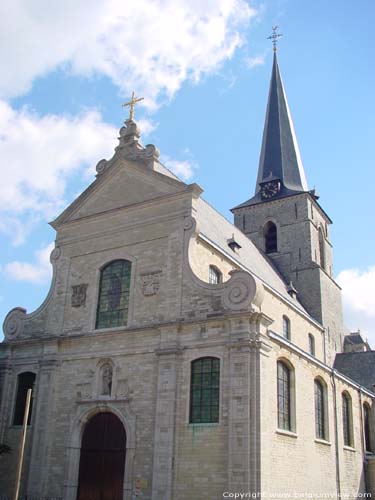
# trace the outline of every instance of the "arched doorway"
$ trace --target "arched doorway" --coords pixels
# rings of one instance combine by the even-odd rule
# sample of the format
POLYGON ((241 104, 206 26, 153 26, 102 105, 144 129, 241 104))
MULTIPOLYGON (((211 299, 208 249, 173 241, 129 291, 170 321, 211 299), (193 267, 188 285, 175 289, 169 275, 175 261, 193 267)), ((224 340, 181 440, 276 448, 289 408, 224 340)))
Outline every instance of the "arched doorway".
POLYGON ((126 442, 126 433, 123 425, 117 416, 110 412, 100 412, 90 419, 85 428, 82 438, 79 472, 78 489, 77 500, 122 500, 123 496, 123 483, 125 462, 126 442))

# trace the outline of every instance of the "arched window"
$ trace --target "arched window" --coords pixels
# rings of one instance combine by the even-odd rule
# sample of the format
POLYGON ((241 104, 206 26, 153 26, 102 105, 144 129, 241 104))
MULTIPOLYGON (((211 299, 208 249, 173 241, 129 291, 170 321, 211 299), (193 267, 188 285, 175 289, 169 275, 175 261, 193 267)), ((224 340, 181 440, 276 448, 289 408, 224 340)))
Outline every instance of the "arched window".
POLYGON ((354 446, 353 438, 352 415, 352 406, 351 399, 348 393, 344 392, 342 395, 342 411, 343 427, 343 431, 344 445, 352 447, 354 446))
POLYGON ((314 336, 310 333, 308 335, 309 349, 309 353, 313 356, 315 356, 315 340, 314 336))
POLYGON ((283 361, 277 361, 277 393, 278 415, 278 428, 284 430, 290 431, 294 430, 294 395, 292 390, 293 376, 293 370, 283 361))
POLYGON ((265 247, 265 251, 266 253, 270 253, 277 252, 277 229, 276 225, 272 222, 270 221, 265 225, 264 229, 265 247))
POLYGON ((218 284, 222 282, 222 274, 219 270, 219 269, 212 265, 210 265, 209 268, 209 283, 212 284, 218 284))
MULTIPOLYGON (((28 389, 34 389, 34 385, 36 377, 35 373, 29 372, 23 372, 18 375, 17 386, 17 390, 14 413, 13 420, 13 425, 22 425, 26 406, 27 393, 28 389)), ((32 408, 33 398, 33 390, 30 405, 27 425, 30 425, 31 419, 32 408)))
POLYGON ((318 439, 327 440, 328 434, 326 402, 326 388, 322 381, 316 378, 314 382, 315 404, 315 418, 316 436, 318 439))
POLYGON ((325 257, 325 242, 324 233, 322 227, 319 227, 319 251, 320 261, 320 265, 324 270, 326 266, 325 257))
POLYGON ((368 404, 364 402, 363 409, 364 430, 365 444, 366 452, 372 452, 371 435, 371 410, 368 404))
POLYGON ((283 337, 289 340, 290 340, 291 336, 291 332, 290 321, 288 317, 284 315, 282 319, 283 327, 282 334, 283 332, 283 337))
POLYGON ((96 328, 108 328, 126 325, 128 317, 129 297, 131 270, 131 263, 126 260, 117 260, 108 264, 101 270, 98 302, 96 324, 96 328))
POLYGON ((219 408, 220 386, 220 359, 212 357, 205 357, 194 360, 191 364, 191 377, 190 400, 190 423, 213 423, 219 421, 219 408))

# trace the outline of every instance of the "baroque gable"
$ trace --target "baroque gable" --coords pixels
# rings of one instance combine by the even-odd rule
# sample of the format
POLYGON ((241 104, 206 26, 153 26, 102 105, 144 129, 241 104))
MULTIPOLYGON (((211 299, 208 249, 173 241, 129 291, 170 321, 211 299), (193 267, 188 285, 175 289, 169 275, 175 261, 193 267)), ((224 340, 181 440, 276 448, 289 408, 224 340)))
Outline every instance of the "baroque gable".
POLYGON ((68 222, 152 200, 156 200, 161 197, 180 193, 189 189, 188 185, 178 179, 159 162, 158 158, 159 154, 155 146, 151 145, 144 147, 139 143, 139 131, 134 122, 127 120, 126 125, 120 130, 119 145, 116 149, 113 157, 109 160, 100 160, 96 166, 97 178, 51 225, 55 228, 68 222))

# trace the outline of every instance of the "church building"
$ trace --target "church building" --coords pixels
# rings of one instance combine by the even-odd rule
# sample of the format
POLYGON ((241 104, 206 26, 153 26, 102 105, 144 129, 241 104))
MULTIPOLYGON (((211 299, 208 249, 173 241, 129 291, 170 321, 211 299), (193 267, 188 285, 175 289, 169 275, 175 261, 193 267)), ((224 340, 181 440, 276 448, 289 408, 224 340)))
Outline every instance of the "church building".
POLYGON ((96 179, 51 225, 56 231, 56 243, 51 255, 53 277, 49 293, 38 309, 30 313, 17 306, 4 319, 4 340, 0 345, 0 442, 11 446, 13 453, 0 456, 0 497, 13 495, 27 389, 33 388, 20 493, 34 498, 74 500, 216 500, 223 498, 355 498, 368 492, 375 493, 374 391, 334 367, 336 354, 344 351, 344 332, 340 288, 334 280, 330 219, 306 179, 275 52, 254 196, 233 208, 233 225, 204 200, 200 185, 183 183, 159 161, 159 152, 154 145, 143 146, 133 112, 122 128, 113 158, 98 161, 96 179))

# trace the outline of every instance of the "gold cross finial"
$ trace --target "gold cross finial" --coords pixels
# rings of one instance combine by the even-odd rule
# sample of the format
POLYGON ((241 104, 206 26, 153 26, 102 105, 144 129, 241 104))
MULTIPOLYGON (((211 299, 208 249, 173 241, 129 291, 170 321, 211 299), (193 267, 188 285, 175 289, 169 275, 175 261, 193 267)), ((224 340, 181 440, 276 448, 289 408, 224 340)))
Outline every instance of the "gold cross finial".
POLYGON ((135 93, 133 90, 132 95, 130 101, 122 105, 124 107, 129 107, 129 120, 134 121, 134 115, 135 105, 139 102, 145 99, 142 97, 137 98, 135 95, 135 93))
POLYGON ((277 50, 277 46, 278 38, 282 37, 284 35, 277 33, 278 27, 276 25, 272 27, 273 32, 271 36, 267 37, 267 39, 269 39, 272 41, 273 45, 273 51, 276 52, 277 50))

